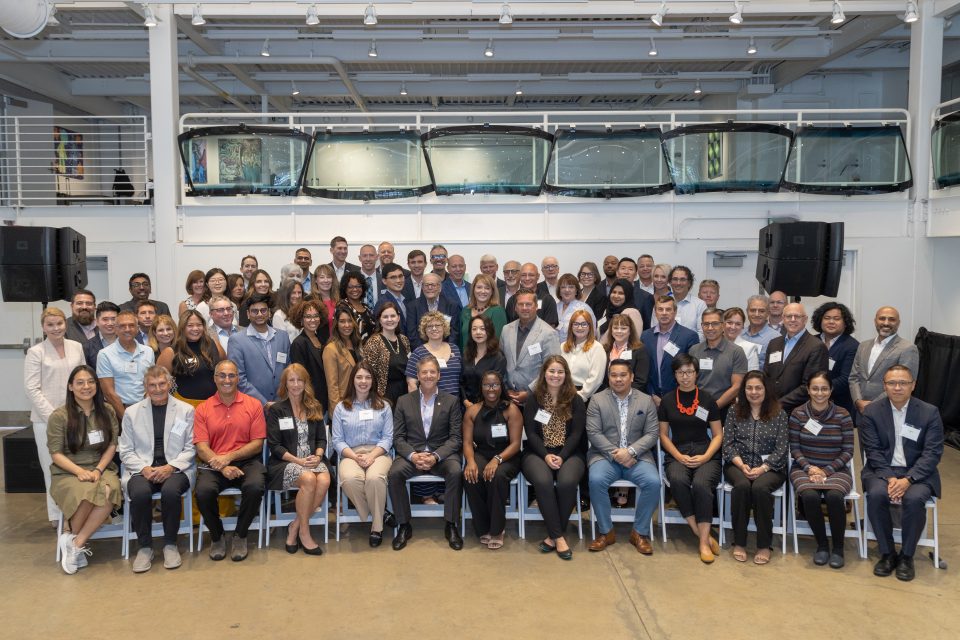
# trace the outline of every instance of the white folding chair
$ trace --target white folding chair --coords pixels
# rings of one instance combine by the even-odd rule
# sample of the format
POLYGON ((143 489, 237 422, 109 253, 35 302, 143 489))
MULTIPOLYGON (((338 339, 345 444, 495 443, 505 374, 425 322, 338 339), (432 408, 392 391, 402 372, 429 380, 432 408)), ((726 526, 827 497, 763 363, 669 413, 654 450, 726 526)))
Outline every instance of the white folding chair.
MULTIPOLYGON (((781 536, 781 548, 782 554, 786 554, 788 529, 787 514, 787 485, 789 481, 789 469, 787 479, 779 488, 771 493, 775 500, 772 533, 781 536)), ((723 515, 719 538, 720 545, 724 546, 725 534, 725 529, 732 529, 731 504, 733 485, 723 479, 722 484, 723 515)), ((748 531, 756 532, 756 525, 752 514, 748 523, 748 531)))
MULTIPOLYGON (((276 527, 287 526, 296 518, 295 512, 283 511, 282 506, 283 500, 296 493, 297 489, 289 490, 267 490, 264 498, 266 541, 267 548, 270 544, 271 530, 276 527)), ((329 543, 329 489, 318 509, 309 518, 309 525, 321 525, 324 530, 324 543, 329 543)))
MULTIPOLYGON (((860 495, 856 490, 856 483, 855 466, 852 458, 848 463, 848 470, 853 480, 851 491, 844 496, 845 502, 851 502, 854 514, 854 529, 845 526, 845 538, 854 538, 857 543, 857 550, 860 558, 866 558, 866 545, 861 527, 860 495)), ((795 554, 799 553, 798 542, 798 535, 805 535, 812 536, 813 532, 806 520, 797 520, 798 498, 792 484, 787 480, 790 485, 791 501, 790 515, 791 519, 790 527, 793 535, 793 549, 795 554)))
MULTIPOLYGON (((265 516, 266 510, 265 505, 267 498, 266 491, 260 503, 257 517, 255 517, 250 526, 257 530, 257 544, 258 548, 262 548, 263 544, 265 524, 265 516)), ((201 512, 197 534, 197 551, 202 551, 203 537, 204 530, 209 531, 205 524, 201 512)), ((234 515, 230 517, 221 517, 221 521, 225 532, 236 530, 237 519, 234 515)), ((242 495, 240 488, 227 488, 219 493, 219 496, 233 496, 235 500, 242 495)), ((264 438, 261 456, 261 461, 266 467, 267 453, 267 444, 264 438)))
MULTIPOLYGON (((667 510, 665 506, 665 495, 666 489, 670 488, 670 483, 664 472, 664 456, 658 437, 657 444, 658 469, 660 477, 659 522, 660 520, 663 544, 667 541, 666 524, 680 524, 689 526, 687 520, 675 509, 667 510)), ((724 480, 721 470, 721 476, 716 489, 717 508, 718 516, 711 519, 711 525, 719 527, 719 543, 723 545, 723 529, 722 525, 724 512, 723 493, 724 480)))
MULTIPOLYGON (((520 480, 521 476, 519 473, 510 483, 510 497, 506 506, 505 515, 506 520, 516 520, 518 525, 518 535, 523 539, 523 520, 521 516, 520 499, 520 480)), ((473 518, 472 511, 464 492, 464 502, 463 500, 461 535, 466 537, 466 521, 473 518)))
MULTIPOLYGON (((188 535, 187 551, 192 553, 194 544, 194 532, 192 520, 192 489, 188 487, 187 491, 183 494, 181 503, 182 507, 180 525, 178 529, 178 535, 188 535)), ((124 548, 124 559, 129 558, 130 540, 137 540, 137 534, 131 530, 132 524, 130 517, 130 502, 128 494, 124 490, 124 501, 123 528, 125 533, 124 548)), ((152 537, 161 537, 164 533, 162 523, 154 522, 151 528, 152 537)), ((161 495, 158 491, 151 495, 151 502, 160 500, 161 495)))
MULTIPOLYGON (((530 505, 530 494, 529 490, 532 485, 521 473, 518 477, 519 481, 518 486, 520 493, 520 533, 523 539, 526 535, 526 522, 531 520, 536 521, 542 521, 543 519, 538 507, 534 507, 530 505)), ((579 485, 577 486, 577 498, 575 506, 572 511, 569 519, 577 523, 578 536, 582 541, 583 537, 583 521, 580 511, 581 497, 579 485)))
MULTIPOLYGON (((613 523, 622 522, 626 522, 633 523, 635 519, 635 507, 611 507, 611 518, 613 523)), ((636 494, 641 490, 633 483, 624 479, 613 481, 609 488, 633 488, 636 494)), ((591 539, 596 539, 596 522, 595 511, 591 507, 591 539)), ((653 518, 651 514, 651 534, 653 531, 653 518)))

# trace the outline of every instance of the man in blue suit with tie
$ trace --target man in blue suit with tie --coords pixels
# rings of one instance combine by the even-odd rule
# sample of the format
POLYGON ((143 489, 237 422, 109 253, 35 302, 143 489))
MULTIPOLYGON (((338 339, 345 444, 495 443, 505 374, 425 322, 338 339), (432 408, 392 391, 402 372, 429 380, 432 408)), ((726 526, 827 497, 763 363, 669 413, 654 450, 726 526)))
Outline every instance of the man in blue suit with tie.
POLYGON ((401 266, 393 263, 389 263, 381 268, 380 276, 385 287, 381 292, 376 306, 374 310, 374 318, 378 318, 380 310, 386 302, 394 302, 397 306, 401 315, 400 331, 405 330, 407 310, 403 294, 406 279, 401 266))
POLYGON ((915 577, 913 558, 917 544, 926 524, 926 502, 933 496, 941 496, 941 482, 937 467, 943 454, 944 431, 940 413, 936 407, 911 396, 916 384, 909 367, 900 364, 889 367, 883 378, 886 397, 866 405, 860 424, 860 441, 867 460, 861 479, 867 498, 868 517, 876 535, 881 556, 874 568, 874 575, 886 577, 895 571, 897 579, 908 581, 915 577), (900 553, 895 550, 890 506, 902 505, 901 524, 902 536, 900 553))
POLYGON ((422 288, 422 296, 406 302, 406 335, 410 341, 411 349, 415 349, 425 342, 419 333, 420 320, 428 311, 438 311, 447 318, 450 325, 450 335, 447 341, 451 344, 458 344, 459 336, 459 320, 461 309, 458 299, 453 299, 441 294, 442 281, 438 275, 432 273, 428 273, 423 275, 422 288))
POLYGON ((229 337, 227 353, 229 359, 236 363, 239 375, 239 390, 256 399, 263 405, 270 405, 275 399, 282 372, 287 365, 290 343, 287 331, 279 331, 268 325, 270 294, 254 294, 250 299, 248 307, 249 327, 229 337))
POLYGON ((659 407, 661 396, 678 386, 672 370, 672 359, 679 353, 687 353, 689 349, 698 343, 697 333, 679 324, 676 320, 677 307, 674 298, 662 296, 657 299, 654 311, 657 321, 656 325, 644 331, 641 338, 650 362, 650 374, 648 378, 648 392, 659 407))

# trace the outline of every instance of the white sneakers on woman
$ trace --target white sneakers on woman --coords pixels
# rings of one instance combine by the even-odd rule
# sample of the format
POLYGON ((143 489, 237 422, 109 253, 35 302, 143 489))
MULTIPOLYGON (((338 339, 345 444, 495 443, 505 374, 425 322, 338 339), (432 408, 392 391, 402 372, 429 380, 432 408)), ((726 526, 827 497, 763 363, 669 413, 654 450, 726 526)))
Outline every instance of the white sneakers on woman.
POLYGON ((65 573, 69 575, 75 574, 79 568, 87 566, 87 556, 92 555, 92 551, 87 547, 77 548, 75 544, 76 535, 66 532, 61 534, 58 542, 61 558, 61 566, 65 573))

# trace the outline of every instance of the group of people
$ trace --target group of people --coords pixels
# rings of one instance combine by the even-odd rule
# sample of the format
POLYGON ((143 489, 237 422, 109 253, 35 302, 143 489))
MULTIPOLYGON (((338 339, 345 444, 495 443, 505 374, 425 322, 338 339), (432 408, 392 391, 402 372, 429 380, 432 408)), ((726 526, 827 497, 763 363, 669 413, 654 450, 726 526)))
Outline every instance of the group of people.
POLYGON ((176 540, 182 496, 191 486, 211 538, 210 558, 225 559, 227 540, 218 507, 219 492, 232 487, 241 493, 230 554, 236 562, 248 556, 246 538, 266 490, 295 491, 295 517, 287 529, 286 552, 322 555, 309 521, 336 482, 364 521, 370 518, 369 545, 380 546, 385 526, 396 528, 392 548, 402 550, 412 537, 409 479, 414 499, 443 506, 445 536, 452 549, 461 549, 460 504, 465 492, 480 544, 501 549, 511 482, 520 474, 530 486, 547 531, 538 548, 568 561, 574 554, 565 536, 571 514, 589 503, 600 529, 588 550, 598 552, 616 542, 611 509, 634 498, 635 517, 628 541, 643 555, 652 555, 651 520, 664 485, 697 539, 700 560, 712 564, 720 549, 713 533, 717 489, 722 477, 731 485, 732 558, 747 561, 747 529, 752 514, 757 533, 754 564, 769 563, 775 491, 790 482, 816 540, 815 565, 844 566, 845 498, 852 488, 855 433, 865 459, 861 478, 881 556, 874 573, 912 580, 914 551, 925 524, 925 502, 941 493, 937 465, 942 454, 943 429, 937 409, 912 396, 919 360, 916 347, 898 335, 898 310, 884 306, 875 313, 876 339, 854 340, 855 320, 846 305, 830 301, 814 311, 809 332, 806 308, 778 291, 721 310, 719 284, 704 280, 693 297, 694 275, 689 268, 612 256, 564 274, 553 256, 534 263, 505 262, 485 254, 471 282, 464 259, 440 246, 408 252, 406 269, 397 264, 391 243, 361 246, 358 266, 347 262, 348 241, 338 236, 330 242, 331 261, 312 269, 312 253, 302 247, 282 269, 278 287, 252 256, 245 256, 236 275, 218 268, 190 273, 177 321, 151 294, 150 278, 141 272, 130 277, 131 300, 118 306, 80 290, 73 298, 70 318, 56 308, 45 309, 40 320, 46 339, 28 351, 24 383, 34 408, 31 418, 48 486, 48 516, 53 522, 62 510, 69 525, 59 541, 67 574, 86 564, 88 538, 127 494, 139 547, 132 570, 147 571, 154 557, 150 530, 152 497, 159 492, 164 532, 163 566, 180 566, 176 540), (894 546, 890 506, 902 505, 900 550, 894 546), (611 484, 628 479, 633 489, 610 494, 611 484))

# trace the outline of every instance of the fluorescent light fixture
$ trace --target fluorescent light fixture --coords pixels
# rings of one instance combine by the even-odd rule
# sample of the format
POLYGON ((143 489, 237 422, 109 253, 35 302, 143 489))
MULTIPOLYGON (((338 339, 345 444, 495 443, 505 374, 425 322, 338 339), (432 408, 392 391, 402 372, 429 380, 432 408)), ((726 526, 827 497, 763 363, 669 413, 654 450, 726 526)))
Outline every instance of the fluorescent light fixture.
POLYGON ((693 93, 696 95, 698 95, 702 94, 702 90, 700 80, 697 80, 695 86, 693 93))
POLYGON ((654 25, 658 27, 662 27, 663 20, 666 12, 665 2, 661 2, 660 6, 657 12, 651 16, 650 20, 654 25))
POLYGON ((259 54, 263 57, 270 57, 271 54, 269 48, 269 38, 266 38, 259 54))
POLYGON ((191 25, 196 26, 202 26, 206 24, 206 21, 203 16, 201 6, 199 3, 193 6, 191 25))
POLYGON ((648 52, 648 56, 655 57, 659 54, 654 40, 651 36, 650 41, 650 48, 648 52))
POLYGON ((919 14, 918 7, 916 3, 912 1, 907 1, 906 6, 905 13, 902 19, 906 23, 911 23, 916 22, 919 18, 919 14))
POLYGON ((158 24, 157 20, 152 10, 148 4, 144 4, 143 7, 144 22, 143 23, 145 27, 149 28, 156 27, 158 24))
POLYGON ((843 23, 846 18, 839 0, 834 0, 833 7, 833 11, 831 19, 831 24, 837 25, 843 23))
POLYGON ((376 40, 372 40, 368 52, 368 57, 374 58, 378 58, 378 53, 376 44, 376 40))
POLYGON ((518 81, 514 92, 516 96, 521 96, 523 95, 523 91, 521 83, 518 81))
POLYGON ((733 24, 738 25, 742 24, 743 20, 741 4, 738 0, 734 2, 735 8, 735 12, 728 17, 729 21, 733 24))
POLYGON ((483 55, 488 58, 492 58, 495 54, 493 41, 491 38, 488 42, 486 47, 483 52, 483 55))
POLYGON ((499 20, 500 25, 509 25, 513 23, 513 18, 509 3, 506 2, 502 5, 499 20))
POLYGON ((401 96, 405 96, 408 95, 408 92, 405 85, 405 82, 401 82, 400 93, 401 96))
POLYGON ((300 93, 300 91, 295 83, 295 81, 291 81, 292 90, 291 91, 291 95, 294 96, 298 96, 300 93))
POLYGON ((366 26, 373 26, 377 24, 378 20, 375 8, 371 2, 366 8, 364 12, 364 16, 363 21, 366 26))
POLYGON ((758 51, 757 47, 755 43, 755 38, 751 36, 749 43, 745 52, 749 55, 755 55, 758 51))
POLYGON ((319 24, 319 20, 318 13, 316 5, 312 5, 307 9, 306 20, 306 25, 311 26, 315 26, 319 24))

